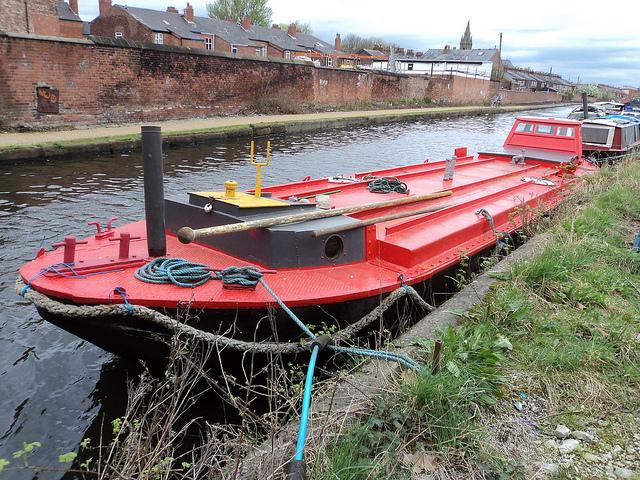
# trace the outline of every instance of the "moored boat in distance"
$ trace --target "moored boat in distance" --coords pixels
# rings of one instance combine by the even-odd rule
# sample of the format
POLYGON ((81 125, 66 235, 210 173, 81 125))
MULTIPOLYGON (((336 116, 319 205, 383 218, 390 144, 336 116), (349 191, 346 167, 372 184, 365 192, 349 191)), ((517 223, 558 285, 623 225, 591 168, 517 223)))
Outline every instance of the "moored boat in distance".
POLYGON ((603 118, 584 120, 581 127, 583 152, 587 155, 597 159, 611 157, 616 157, 627 154, 639 148, 640 148, 640 117, 636 117, 625 115, 610 115, 603 118))
MULTIPOLYGON (((592 104, 587 105, 587 118, 600 118, 605 116, 608 114, 604 106, 600 105, 592 104)), ((574 120, 580 120, 585 119, 584 110, 583 106, 581 105, 576 107, 568 114, 567 118, 574 120)))
POLYGON ((382 299, 405 286, 422 287, 432 278, 459 263, 461 255, 470 256, 490 249, 533 216, 555 207, 569 187, 578 186, 582 176, 594 173, 598 168, 583 159, 580 121, 522 116, 516 120, 501 150, 469 154, 466 148, 457 148, 450 159, 316 179, 266 187, 261 187, 259 170, 270 163, 252 161, 258 170, 255 189, 239 193, 235 182, 227 180, 224 190, 189 192, 187 197, 164 200, 161 238, 154 237, 150 214, 156 215, 162 208, 147 208, 147 219, 97 232, 81 240, 68 235, 54 250, 43 252, 19 269, 18 290, 35 304, 43 318, 109 351, 122 355, 154 360, 161 356, 161 344, 171 333, 167 325, 154 320, 153 312, 187 321, 193 330, 219 334, 241 341, 274 342, 298 341, 301 333, 285 311, 286 305, 307 325, 344 328, 379 305, 382 299), (231 267, 251 267, 265 281, 226 281, 231 267), (155 279, 154 274, 165 268, 169 283, 155 279), (165 261, 176 261, 176 269, 166 266, 165 261), (188 308, 188 317, 180 316, 188 308))

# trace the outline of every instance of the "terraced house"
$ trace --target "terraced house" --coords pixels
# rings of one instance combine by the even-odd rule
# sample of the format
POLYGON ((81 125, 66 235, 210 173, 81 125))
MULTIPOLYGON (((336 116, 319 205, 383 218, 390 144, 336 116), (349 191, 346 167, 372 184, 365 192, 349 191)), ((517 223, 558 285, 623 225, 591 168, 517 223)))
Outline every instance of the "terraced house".
POLYGON ((162 11, 112 4, 111 0, 99 0, 100 11, 98 17, 91 22, 91 34, 99 36, 134 40, 149 43, 174 45, 192 48, 197 48, 247 56, 289 58, 305 56, 318 61, 323 66, 337 66, 345 55, 339 51, 339 34, 336 38, 336 44, 332 45, 312 35, 298 32, 295 24, 291 24, 286 32, 275 25, 271 29, 254 25, 246 17, 240 21, 231 21, 195 16, 193 6, 188 3, 181 14, 175 7, 168 7, 166 11, 162 11))

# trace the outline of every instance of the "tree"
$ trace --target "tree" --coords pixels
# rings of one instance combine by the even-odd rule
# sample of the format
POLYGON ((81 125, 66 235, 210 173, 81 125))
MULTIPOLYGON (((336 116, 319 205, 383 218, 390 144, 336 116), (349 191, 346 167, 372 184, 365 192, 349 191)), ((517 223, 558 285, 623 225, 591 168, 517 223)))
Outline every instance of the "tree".
POLYGON ((352 52, 357 52, 363 49, 375 49, 384 51, 388 51, 390 47, 395 47, 396 45, 390 42, 387 42, 383 39, 379 37, 364 37, 354 34, 347 34, 342 40, 342 50, 352 52))
MULTIPOLYGON (((313 30, 310 24, 311 23, 305 23, 297 20, 294 22, 289 22, 295 24, 298 32, 306 34, 313 34, 313 30)), ((286 31, 287 31, 290 24, 288 23, 283 23, 285 22, 279 24, 281 30, 286 31)))
POLYGON ((580 94, 585 93, 590 97, 599 98, 602 94, 601 90, 596 86, 598 85, 588 84, 581 84, 576 87, 576 92, 580 94))
POLYGON ((272 10, 267 3, 268 0, 214 0, 214 3, 207 3, 208 15, 213 18, 217 18, 223 20, 231 19, 240 20, 245 16, 249 18, 252 24, 267 27, 271 25, 272 10))

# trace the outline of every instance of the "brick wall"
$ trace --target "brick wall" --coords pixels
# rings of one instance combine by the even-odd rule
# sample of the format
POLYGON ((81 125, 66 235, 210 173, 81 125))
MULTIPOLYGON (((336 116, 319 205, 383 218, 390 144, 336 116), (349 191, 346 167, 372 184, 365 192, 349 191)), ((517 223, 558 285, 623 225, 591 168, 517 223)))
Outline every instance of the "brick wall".
POLYGON ((108 16, 100 16, 93 20, 90 27, 93 35, 113 38, 116 32, 122 32, 125 39, 138 39, 142 42, 154 43, 154 39, 153 32, 120 8, 116 6, 110 9, 108 16))
POLYGON ((0 106, 0 120, 8 127, 22 126, 39 128, 69 125, 135 121, 153 121, 166 119, 209 116, 235 112, 266 92, 296 92, 300 99, 313 99, 313 67, 284 61, 272 62, 255 59, 231 58, 220 54, 200 50, 196 53, 169 46, 140 45, 126 40, 107 39, 54 41, 47 39, 0 35, 0 86, 3 96, 0 106), (47 86, 60 92, 59 114, 38 113, 36 107, 36 90, 37 86, 47 86))
POLYGON ((59 24, 60 28, 60 36, 68 38, 84 38, 83 31, 83 22, 72 21, 60 20, 59 24))
POLYGON ((444 75, 430 78, 426 96, 438 102, 452 104, 464 103, 469 104, 480 104, 485 103, 490 100, 492 96, 491 83, 488 79, 461 76, 457 75, 444 75))
MULTIPOLYGON (((32 36, 0 34, 0 92, 0 121, 4 127, 46 128, 73 125, 89 125, 118 122, 137 122, 231 114, 260 98, 271 95, 290 98, 294 101, 338 104, 366 100, 380 101, 429 97, 436 102, 451 103, 481 103, 488 98, 488 81, 444 77, 433 79, 422 77, 352 70, 320 68, 287 60, 261 59, 255 57, 255 48, 245 57, 165 45, 142 44, 126 39, 100 38, 55 40, 32 36), (36 87, 48 87, 59 92, 59 114, 49 114, 37 112, 36 87)), ((552 94, 530 94, 530 98, 513 98, 504 93, 504 103, 524 103, 559 100, 552 94)))
POLYGON ((2 13, 0 16, 0 31, 22 33, 33 33, 41 35, 60 35, 60 30, 57 11, 57 0, 30 0, 26 2, 23 0, 2 0, 2 13))
POLYGON ((552 103, 558 103, 562 102, 562 94, 551 92, 536 92, 524 91, 500 90, 500 94, 502 97, 502 104, 529 104, 552 103))

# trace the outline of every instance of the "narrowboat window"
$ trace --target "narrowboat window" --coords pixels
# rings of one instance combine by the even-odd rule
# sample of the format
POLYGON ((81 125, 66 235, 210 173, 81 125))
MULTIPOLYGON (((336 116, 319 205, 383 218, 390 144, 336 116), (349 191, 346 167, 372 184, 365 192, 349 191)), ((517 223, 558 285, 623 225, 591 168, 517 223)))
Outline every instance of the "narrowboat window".
POLYGON ((537 125, 536 130, 537 133, 543 134, 547 134, 552 135, 554 131, 554 127, 549 125, 537 125))
POLYGON ((529 133, 533 132, 533 124, 525 123, 519 123, 515 131, 520 133, 525 132, 529 133))
POLYGON ((558 127, 556 134, 558 136, 574 137, 574 129, 571 127, 558 127))
POLYGON ((583 126, 581 130, 583 143, 597 144, 606 145, 608 144, 609 134, 611 130, 605 126, 604 128, 600 127, 583 126))

